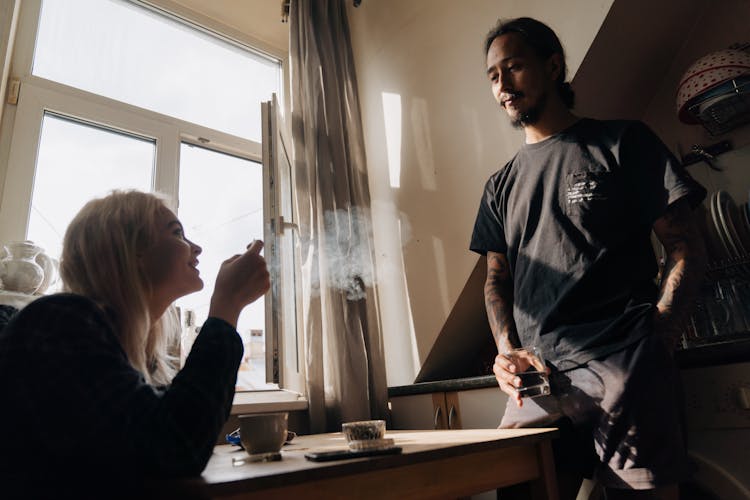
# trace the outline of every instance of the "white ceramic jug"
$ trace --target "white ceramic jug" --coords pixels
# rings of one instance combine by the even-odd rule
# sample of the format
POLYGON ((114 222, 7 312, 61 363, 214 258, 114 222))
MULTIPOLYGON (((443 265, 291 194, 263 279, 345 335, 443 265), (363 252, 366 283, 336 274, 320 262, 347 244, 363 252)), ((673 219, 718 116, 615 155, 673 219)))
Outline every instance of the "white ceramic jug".
POLYGON ((51 257, 42 250, 36 256, 35 260, 42 268, 44 276, 41 284, 35 292, 37 294, 42 294, 58 281, 59 276, 58 272, 59 266, 59 262, 56 258, 51 257))

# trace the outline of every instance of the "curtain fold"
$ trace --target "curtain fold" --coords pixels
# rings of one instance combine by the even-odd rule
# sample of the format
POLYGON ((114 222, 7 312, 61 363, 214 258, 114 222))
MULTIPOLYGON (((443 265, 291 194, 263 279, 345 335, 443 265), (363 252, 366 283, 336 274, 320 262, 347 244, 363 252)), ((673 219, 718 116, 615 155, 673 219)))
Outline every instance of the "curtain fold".
POLYGON ((341 422, 374 418, 387 418, 387 390, 382 336, 377 306, 369 190, 361 117, 344 0, 291 0, 289 20, 292 84, 292 132, 294 149, 295 193, 297 200, 302 270, 302 289, 306 371, 311 431, 315 432, 338 431, 341 422))

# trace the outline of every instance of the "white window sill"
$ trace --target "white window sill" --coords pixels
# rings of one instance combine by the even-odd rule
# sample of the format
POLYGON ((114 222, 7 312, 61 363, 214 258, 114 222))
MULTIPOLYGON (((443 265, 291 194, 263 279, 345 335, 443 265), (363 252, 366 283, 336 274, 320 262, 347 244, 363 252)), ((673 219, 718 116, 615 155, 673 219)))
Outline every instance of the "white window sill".
POLYGON ((237 392, 234 397, 231 415, 282 411, 302 411, 307 410, 308 406, 307 400, 299 394, 295 392, 284 390, 270 390, 266 391, 259 391, 237 392))

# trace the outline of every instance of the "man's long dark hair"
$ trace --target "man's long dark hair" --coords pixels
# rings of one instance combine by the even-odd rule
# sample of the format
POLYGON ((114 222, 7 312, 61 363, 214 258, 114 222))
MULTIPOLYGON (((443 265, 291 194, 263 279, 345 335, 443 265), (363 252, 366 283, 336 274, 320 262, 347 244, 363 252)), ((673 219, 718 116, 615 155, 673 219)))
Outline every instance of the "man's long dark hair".
POLYGON ((569 83, 565 82, 567 69, 563 47, 554 31, 545 24, 537 20, 526 17, 507 20, 501 18, 485 37, 484 52, 486 56, 492 43, 497 37, 509 33, 518 33, 542 60, 546 60, 555 53, 560 53, 562 61, 562 68, 557 83, 558 92, 564 103, 569 109, 573 108, 575 99, 574 92, 569 83))

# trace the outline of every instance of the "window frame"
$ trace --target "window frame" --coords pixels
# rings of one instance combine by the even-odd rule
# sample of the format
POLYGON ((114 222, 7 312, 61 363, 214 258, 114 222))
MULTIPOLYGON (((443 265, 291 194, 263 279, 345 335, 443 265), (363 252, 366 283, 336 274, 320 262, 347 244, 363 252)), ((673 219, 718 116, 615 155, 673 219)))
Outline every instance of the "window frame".
POLYGON ((301 282, 301 257, 298 252, 299 227, 296 222, 297 207, 293 191, 295 185, 293 161, 290 155, 289 136, 283 126, 278 101, 275 94, 270 101, 262 103, 263 164, 269 167, 264 172, 275 172, 275 177, 265 177, 264 203, 274 215, 269 226, 271 235, 266 244, 266 258, 272 268, 279 270, 268 293, 275 306, 266 310, 266 325, 273 325, 266 337, 266 379, 277 383, 282 387, 304 395, 306 391, 305 385, 304 342, 302 320, 300 313, 301 291, 297 284, 301 282), (289 206, 286 214, 285 204, 289 206))
MULTIPOLYGON (((0 133, 0 151, 8 155, 4 186, 0 183, 0 241, 24 240, 28 229, 34 181, 43 117, 46 112, 154 141, 156 150, 152 183, 153 189, 168 195, 173 202, 171 209, 178 211, 180 146, 184 143, 250 160, 263 165, 264 191, 264 238, 268 241, 277 238, 270 228, 280 214, 269 203, 265 194, 267 187, 275 185, 276 172, 272 172, 263 161, 263 147, 261 143, 236 136, 39 77, 32 74, 33 58, 42 0, 28 0, 21 4, 10 77, 20 80, 21 88, 17 105, 5 106, 0 133)), ((183 8, 171 9, 178 6, 166 0, 154 1, 126 0, 231 43, 279 62, 281 70, 281 102, 285 102, 289 81, 288 56, 236 31, 183 8), (169 10, 158 4, 166 4, 169 10)), ((279 297, 272 298, 269 291, 266 300, 266 316, 281 313, 279 297)), ((287 382, 295 389, 302 388, 300 372, 287 382)), ((283 290, 283 300, 296 300, 297 290, 283 290)), ((266 321, 266 337, 274 337, 273 324, 266 321)), ((280 361, 285 368, 287 361, 284 355, 280 361)), ((277 335, 287 337, 286 328, 277 335)), ((288 385, 280 380, 280 387, 288 385)))

